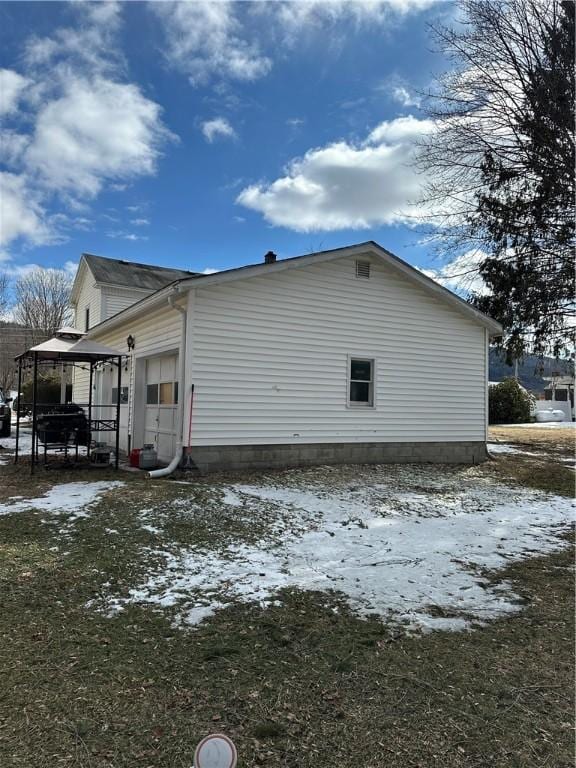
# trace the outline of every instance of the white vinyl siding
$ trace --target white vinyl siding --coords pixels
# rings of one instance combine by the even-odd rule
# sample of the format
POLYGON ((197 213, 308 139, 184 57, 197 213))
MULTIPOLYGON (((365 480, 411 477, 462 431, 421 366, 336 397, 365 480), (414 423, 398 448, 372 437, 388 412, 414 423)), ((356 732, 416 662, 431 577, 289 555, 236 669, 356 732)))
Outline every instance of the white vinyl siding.
POLYGON ((485 329, 456 309, 410 282, 391 267, 371 259, 370 280, 357 279, 355 259, 348 258, 204 288, 195 289, 191 369, 195 390, 193 445, 387 441, 483 441, 485 437, 485 329), (349 357, 374 359, 374 408, 348 408, 349 357))
MULTIPOLYGON (((83 272, 82 283, 78 295, 75 314, 75 326, 80 330, 85 331, 86 311, 89 307, 89 322, 91 328, 145 297, 150 293, 123 288, 101 287, 95 283, 94 277, 89 268, 85 267, 83 272)), ((83 403, 88 401, 89 376, 87 371, 76 367, 73 378, 73 398, 75 402, 83 403)), ((115 347, 125 352, 127 332, 123 339, 119 340, 120 346, 115 347)))
POLYGON ((121 288, 114 288, 102 287, 102 299, 103 313, 102 320, 108 319, 123 310, 150 294, 150 292, 133 290, 121 288))
POLYGON ((84 273, 84 277, 83 284, 79 292, 75 310, 75 319, 74 324, 79 330, 84 331, 86 314, 86 310, 89 309, 91 327, 96 325, 103 319, 101 315, 101 294, 100 290, 96 285, 92 274, 87 268, 84 273))
POLYGON ((149 310, 146 315, 127 321, 113 330, 98 332, 90 336, 99 342, 118 350, 123 354, 128 353, 127 337, 132 334, 135 343, 134 352, 136 357, 148 357, 169 350, 178 349, 180 341, 181 319, 180 314, 166 305, 160 308, 149 310))
MULTIPOLYGON (((111 331, 91 334, 92 338, 124 354, 128 354, 127 337, 132 334, 135 340, 133 359, 136 367, 129 366, 128 372, 122 371, 122 386, 130 385, 129 404, 121 406, 122 413, 120 443, 122 449, 126 451, 128 443, 128 430, 132 432, 132 446, 141 448, 144 440, 146 361, 150 357, 178 351, 180 341, 181 319, 180 314, 166 306, 149 311, 147 315, 134 320, 130 320, 111 331)), ((112 441, 113 437, 103 433, 99 436, 102 441, 112 441)), ((112 385, 116 386, 115 378, 112 385)))
MULTIPOLYGON (((101 320, 101 293, 94 280, 94 276, 88 268, 83 268, 82 284, 79 290, 75 310, 74 326, 81 331, 85 331, 87 313, 89 309, 89 322, 91 327, 98 324, 101 320)), ((73 372, 73 401, 79 403, 87 403, 89 394, 89 373, 86 366, 81 367, 76 365, 73 372)))

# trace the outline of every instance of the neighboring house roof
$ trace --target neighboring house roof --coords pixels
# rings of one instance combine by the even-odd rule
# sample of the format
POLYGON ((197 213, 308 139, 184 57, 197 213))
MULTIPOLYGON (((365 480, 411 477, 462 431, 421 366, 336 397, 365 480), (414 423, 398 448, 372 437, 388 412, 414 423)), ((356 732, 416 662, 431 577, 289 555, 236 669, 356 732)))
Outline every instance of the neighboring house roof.
POLYGON ((115 285, 119 285, 151 291, 156 291, 177 280, 190 277, 198 274, 190 271, 156 266, 114 259, 85 253, 84 257, 97 282, 115 285))
MULTIPOLYGON (((195 276, 197 273, 191 271, 162 267, 115 259, 84 253, 77 274, 77 279, 81 272, 82 262, 89 268, 97 283, 115 286, 122 286, 132 289, 145 291, 153 293, 178 280, 195 276)), ((73 302, 77 291, 76 279, 72 295, 73 302)))
POLYGON ((569 386, 574 385, 575 379, 574 375, 559 375, 557 376, 547 376, 543 377, 544 380, 549 382, 545 387, 545 389, 551 389, 555 387, 569 386))
POLYGON ((352 256, 372 256, 378 258, 402 274, 409 280, 440 299, 445 301, 473 320, 487 328, 492 336, 502 335, 502 325, 481 312, 452 292, 373 241, 367 241, 355 245, 278 260, 274 262, 253 264, 221 271, 212 274, 192 273, 165 286, 152 295, 144 298, 127 308, 90 329, 90 334, 113 327, 127 319, 147 310, 165 299, 167 295, 176 288, 185 290, 194 287, 199 283, 205 286, 281 272, 288 269, 296 268, 352 256))

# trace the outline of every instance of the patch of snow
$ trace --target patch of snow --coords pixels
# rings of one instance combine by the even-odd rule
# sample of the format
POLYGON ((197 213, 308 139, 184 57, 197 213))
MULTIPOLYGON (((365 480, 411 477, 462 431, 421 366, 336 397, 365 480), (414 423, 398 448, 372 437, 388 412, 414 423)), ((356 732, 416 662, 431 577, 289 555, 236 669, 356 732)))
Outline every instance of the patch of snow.
MULTIPOLYGON (((27 430, 21 430, 19 436, 19 455, 31 454, 32 446, 31 432, 27 430)), ((15 436, 10 436, 12 437, 0 438, 0 445, 4 448, 10 451, 15 451, 16 445, 16 440, 15 436)), ((12 460, 13 456, 10 457, 12 460)))
MULTIPOLYGON (((15 429, 13 429, 12 437, 0 438, 0 446, 11 453, 6 454, 0 453, 0 463, 8 463, 13 461, 16 444, 15 429)), ((30 455, 32 451, 32 440, 30 428, 20 429, 18 450, 20 456, 30 455)), ((60 449, 48 449, 47 454, 61 454, 64 452, 60 449)), ((84 456, 86 451, 85 447, 80 447, 79 452, 84 456)), ((40 445, 39 452, 42 457, 44 449, 40 445)))
POLYGON ((243 506, 243 501, 238 495, 228 488, 223 489, 223 503, 229 506, 238 507, 243 506))
POLYGON ((309 521, 304 534, 286 533, 280 545, 236 544, 219 553, 190 548, 152 553, 165 564, 126 597, 110 597, 106 605, 120 611, 124 604, 135 603, 175 608, 180 621, 193 626, 220 608, 237 600, 267 605, 277 597, 277 590, 287 587, 315 590, 339 590, 361 616, 374 613, 412 628, 458 630, 518 611, 521 602, 509 583, 492 584, 481 572, 504 568, 509 562, 564 547, 559 535, 574 518, 574 506, 569 499, 528 489, 522 490, 479 482, 444 487, 436 469, 428 492, 398 490, 394 482, 337 490, 326 485, 308 490, 298 488, 236 484, 224 490, 241 499, 246 515, 263 504, 279 511, 291 510, 299 519, 309 521))
POLYGON ((576 428, 576 422, 565 421, 563 422, 538 422, 515 424, 502 424, 494 425, 494 428, 519 428, 542 429, 559 429, 557 428, 565 429, 567 428, 572 429, 576 428))
POLYGON ((88 516, 90 508, 99 498, 106 491, 123 486, 123 481, 99 481, 97 482, 75 482, 56 485, 40 497, 29 499, 23 499, 10 503, 0 505, 0 515, 12 514, 32 509, 48 512, 55 515, 67 514, 69 522, 79 518, 88 516))
POLYGON ((541 453, 526 451, 511 445, 502 443, 488 443, 487 446, 489 453, 494 454, 517 454, 531 456, 538 456, 542 457, 541 453))
POLYGON ((154 534, 158 534, 162 533, 162 529, 159 528, 152 525, 146 524, 142 524, 141 527, 142 529, 154 534))

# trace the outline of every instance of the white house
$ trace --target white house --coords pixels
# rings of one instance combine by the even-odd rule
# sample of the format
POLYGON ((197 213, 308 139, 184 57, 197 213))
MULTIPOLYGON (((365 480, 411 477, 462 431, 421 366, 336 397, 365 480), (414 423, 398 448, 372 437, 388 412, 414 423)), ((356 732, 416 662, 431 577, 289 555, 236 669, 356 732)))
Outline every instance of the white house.
POLYGON ((70 302, 75 314, 75 327, 85 332, 138 301, 179 279, 192 276, 196 273, 186 271, 111 259, 91 254, 85 253, 81 257, 71 293, 70 302))
MULTIPOLYGON (((111 283, 98 280, 87 256, 81 263, 74 288, 78 322, 82 328, 85 295, 99 288, 100 322, 89 328, 87 336, 126 353, 121 444, 125 450, 153 442, 163 463, 178 459, 183 448, 201 470, 345 462, 389 462, 404 461, 477 462, 486 458, 488 346, 490 337, 502 333, 497 323, 372 241, 342 248, 278 261, 270 252, 262 263, 206 275, 183 272, 157 290, 136 296, 131 274, 142 267, 124 263, 127 285, 114 285, 115 294, 125 304, 113 314, 109 311, 111 283)), ((116 392, 113 370, 102 370, 94 378, 94 402, 111 403, 116 392)), ((87 375, 76 371, 74 400, 87 401, 87 375)), ((101 259, 118 281, 115 261, 101 259)))
POLYGON ((544 392, 544 401, 538 401, 538 409, 541 410, 549 409, 560 410, 564 413, 565 420, 569 422, 574 421, 576 417, 574 397, 575 381, 575 377, 573 373, 564 375, 560 374, 551 376, 545 376, 544 380, 548 382, 545 387, 544 392))

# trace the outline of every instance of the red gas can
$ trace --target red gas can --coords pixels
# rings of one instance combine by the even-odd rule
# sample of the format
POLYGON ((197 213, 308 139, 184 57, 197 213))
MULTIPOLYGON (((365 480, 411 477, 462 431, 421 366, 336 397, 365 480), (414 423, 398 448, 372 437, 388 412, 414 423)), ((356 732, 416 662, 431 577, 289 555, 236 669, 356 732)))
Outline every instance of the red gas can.
POLYGON ((129 463, 131 467, 139 468, 140 464, 140 454, 142 449, 131 449, 129 457, 129 463))

